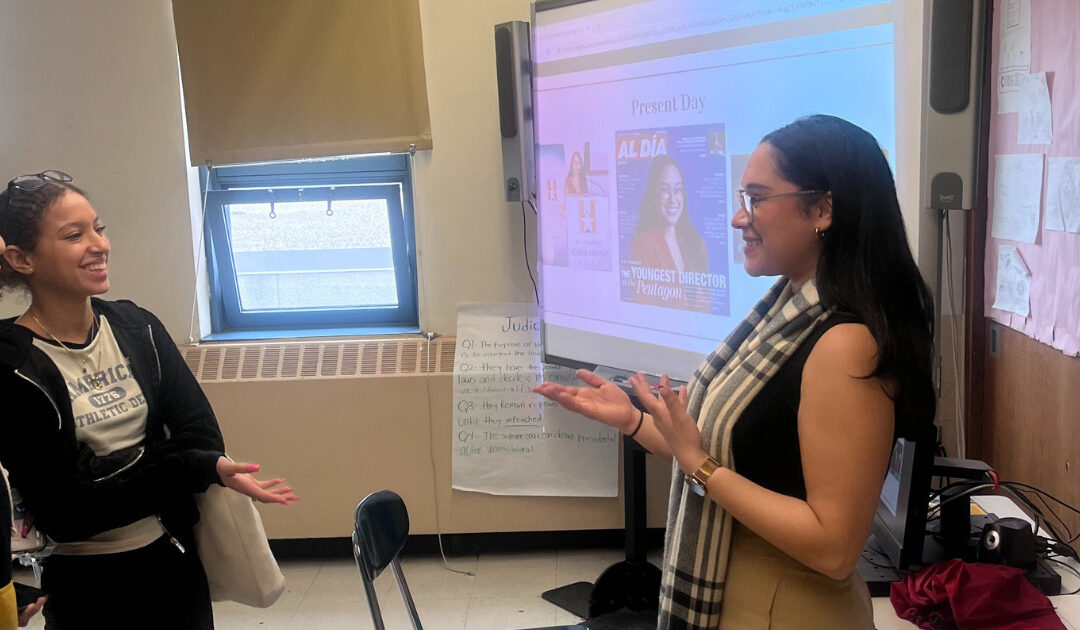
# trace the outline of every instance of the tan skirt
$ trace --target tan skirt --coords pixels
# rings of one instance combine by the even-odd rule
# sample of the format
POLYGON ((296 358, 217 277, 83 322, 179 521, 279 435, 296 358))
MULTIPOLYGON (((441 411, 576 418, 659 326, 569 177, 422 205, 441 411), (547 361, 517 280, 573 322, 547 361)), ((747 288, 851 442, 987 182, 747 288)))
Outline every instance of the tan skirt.
POLYGON ((724 590, 720 630, 874 630, 873 609, 865 582, 854 572, 844 580, 834 580, 803 565, 736 522, 733 531, 729 566, 724 590))
MULTIPOLYGON (((17 626, 16 598, 15 598, 13 582, 9 582, 0 589, 0 630, 15 630, 17 626)), ((10 562, 6 555, 1 561, 10 562)))

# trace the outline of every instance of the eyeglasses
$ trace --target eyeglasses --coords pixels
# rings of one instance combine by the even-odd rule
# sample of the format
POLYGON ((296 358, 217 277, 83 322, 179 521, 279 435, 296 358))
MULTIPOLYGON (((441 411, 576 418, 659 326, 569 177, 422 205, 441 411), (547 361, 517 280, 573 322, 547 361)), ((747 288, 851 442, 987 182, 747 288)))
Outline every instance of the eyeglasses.
POLYGON ((44 187, 48 182, 59 183, 67 183, 73 181, 73 177, 66 173, 56 170, 49 170, 34 174, 21 175, 10 180, 8 186, 25 191, 34 191, 44 187))
POLYGON ((740 207, 747 212, 750 222, 753 223, 755 206, 760 203, 771 199, 787 197, 801 197, 825 194, 828 191, 820 190, 806 190, 758 196, 753 196, 744 190, 740 188, 737 192, 739 197, 740 207))

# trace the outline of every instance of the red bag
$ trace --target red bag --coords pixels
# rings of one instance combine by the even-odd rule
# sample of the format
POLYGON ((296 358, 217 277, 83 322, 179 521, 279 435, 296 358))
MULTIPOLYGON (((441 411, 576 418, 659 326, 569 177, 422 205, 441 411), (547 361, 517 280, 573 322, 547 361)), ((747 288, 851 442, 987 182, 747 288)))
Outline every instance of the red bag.
POLYGON ((1056 614, 1050 600, 1028 581, 1023 570, 999 565, 965 563, 960 559, 929 565, 915 574, 906 575, 903 580, 892 585, 890 600, 898 616, 928 630, 1067 630, 1056 614))

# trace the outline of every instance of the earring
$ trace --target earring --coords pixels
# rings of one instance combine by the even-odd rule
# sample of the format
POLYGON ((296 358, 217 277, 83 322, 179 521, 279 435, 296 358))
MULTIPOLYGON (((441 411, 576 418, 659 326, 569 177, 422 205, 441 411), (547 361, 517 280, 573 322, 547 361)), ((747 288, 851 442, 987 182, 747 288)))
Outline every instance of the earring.
POLYGON ((819 241, 823 241, 825 238, 825 231, 821 230, 820 229, 815 227, 814 231, 819 241))

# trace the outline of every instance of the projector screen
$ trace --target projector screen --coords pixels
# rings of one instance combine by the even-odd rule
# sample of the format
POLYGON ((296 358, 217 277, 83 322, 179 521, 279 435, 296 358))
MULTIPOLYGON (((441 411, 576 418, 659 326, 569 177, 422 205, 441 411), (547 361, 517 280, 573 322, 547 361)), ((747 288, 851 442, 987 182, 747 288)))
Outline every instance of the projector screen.
MULTIPOLYGON (((875 135, 896 171, 898 130, 917 139, 900 145, 918 169, 918 115, 897 118, 897 96, 919 72, 921 53, 906 74, 897 70, 897 25, 903 18, 897 2, 866 0, 594 0, 580 3, 537 2, 533 22, 535 146, 540 280, 545 360, 564 365, 604 366, 686 379, 741 320, 777 278, 748 276, 744 271, 741 234, 730 225, 746 160, 764 134, 804 115, 824 112, 850 120, 875 135)), ((918 111, 922 94, 902 100, 918 111)), ((918 172, 911 172, 907 189, 918 188, 918 172)))

